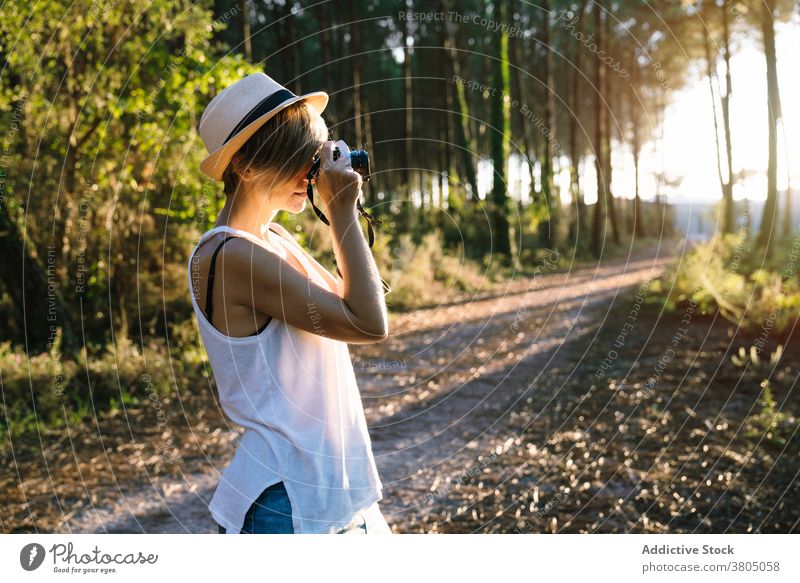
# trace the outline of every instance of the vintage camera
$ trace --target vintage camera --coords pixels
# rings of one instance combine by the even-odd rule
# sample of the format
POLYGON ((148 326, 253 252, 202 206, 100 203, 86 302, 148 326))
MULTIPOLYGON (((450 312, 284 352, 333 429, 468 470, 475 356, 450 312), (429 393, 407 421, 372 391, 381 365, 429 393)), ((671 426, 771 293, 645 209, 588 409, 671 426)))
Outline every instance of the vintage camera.
MULTIPOLYGON (((364 181, 370 180, 370 170, 369 155, 366 150, 350 150, 350 158, 353 169, 361 175, 364 181)), ((315 178, 321 164, 321 157, 317 155, 309 172, 307 178, 309 180, 315 178)), ((333 152, 333 159, 337 160, 341 154, 339 147, 334 147, 333 152)))
MULTIPOLYGON (((367 150, 350 150, 350 159, 352 168, 361 175, 364 181, 370 180, 370 169, 369 156, 367 150)), ((326 216, 318 209, 314 202, 312 180, 316 179, 321 163, 321 159, 318 154, 315 157, 311 168, 307 175, 308 184, 307 187, 307 196, 317 217, 327 225, 331 225, 326 216)), ((367 220, 369 247, 372 248, 375 239, 374 235, 373 224, 380 225, 383 221, 373 216, 364 209, 359 198, 356 203, 359 214, 367 220)), ((382 285, 385 294, 390 292, 391 288, 387 282, 381 278, 382 285)), ((341 154, 339 147, 334 147, 333 152, 333 159, 337 160, 341 154)), ((341 277, 341 273, 337 265, 337 272, 341 277)))

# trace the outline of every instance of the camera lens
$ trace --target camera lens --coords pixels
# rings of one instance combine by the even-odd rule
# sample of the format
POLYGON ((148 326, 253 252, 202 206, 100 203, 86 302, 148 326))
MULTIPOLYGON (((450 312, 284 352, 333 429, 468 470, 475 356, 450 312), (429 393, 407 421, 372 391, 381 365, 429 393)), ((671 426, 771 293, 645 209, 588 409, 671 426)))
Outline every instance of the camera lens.
POLYGON ((364 180, 369 180, 370 176, 369 156, 367 150, 351 150, 350 155, 351 165, 355 171, 362 175, 364 180))

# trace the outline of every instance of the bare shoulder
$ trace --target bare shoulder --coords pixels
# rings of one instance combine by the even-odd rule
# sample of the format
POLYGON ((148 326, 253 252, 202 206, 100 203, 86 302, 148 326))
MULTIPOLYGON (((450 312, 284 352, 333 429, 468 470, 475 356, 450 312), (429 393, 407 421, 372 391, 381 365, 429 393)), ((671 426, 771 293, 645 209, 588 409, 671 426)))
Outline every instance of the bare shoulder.
POLYGON ((223 263, 227 261, 230 269, 235 273, 250 272, 257 266, 267 266, 272 263, 277 264, 281 257, 278 251, 270 247, 270 243, 265 241, 263 246, 245 237, 237 236, 230 240, 221 251, 217 261, 223 263))

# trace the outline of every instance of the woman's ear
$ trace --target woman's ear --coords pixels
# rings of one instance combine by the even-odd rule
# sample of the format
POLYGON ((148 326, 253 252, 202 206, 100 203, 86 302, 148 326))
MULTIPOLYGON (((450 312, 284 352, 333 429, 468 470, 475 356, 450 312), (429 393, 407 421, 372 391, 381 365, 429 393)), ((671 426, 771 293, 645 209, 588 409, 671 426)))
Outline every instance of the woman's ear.
POLYGON ((247 182, 251 181, 254 177, 254 173, 251 166, 247 164, 247 167, 239 173, 240 177, 240 180, 247 182))

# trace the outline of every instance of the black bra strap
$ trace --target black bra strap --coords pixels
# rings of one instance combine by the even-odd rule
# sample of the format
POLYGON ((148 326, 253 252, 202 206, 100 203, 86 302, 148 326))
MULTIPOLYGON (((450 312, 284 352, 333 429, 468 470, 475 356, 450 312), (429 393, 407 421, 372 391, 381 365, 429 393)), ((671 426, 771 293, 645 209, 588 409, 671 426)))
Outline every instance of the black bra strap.
MULTIPOLYGON (((212 316, 213 300, 212 302, 216 258, 218 253, 223 245, 229 240, 236 237, 234 235, 230 235, 223 240, 217 247, 214 252, 210 263, 209 274, 207 286, 206 303, 206 316, 209 323, 213 326, 212 316)), ((265 329, 272 319, 272 316, 269 316, 264 324, 256 331, 251 336, 258 336, 265 329)))
POLYGON ((208 278, 206 300, 206 317, 213 327, 212 312, 213 303, 212 301, 214 282, 215 274, 214 274, 217 255, 224 244, 229 240, 236 237, 232 235, 230 235, 223 240, 217 247, 214 252, 211 259, 208 278))

